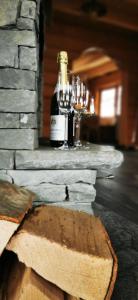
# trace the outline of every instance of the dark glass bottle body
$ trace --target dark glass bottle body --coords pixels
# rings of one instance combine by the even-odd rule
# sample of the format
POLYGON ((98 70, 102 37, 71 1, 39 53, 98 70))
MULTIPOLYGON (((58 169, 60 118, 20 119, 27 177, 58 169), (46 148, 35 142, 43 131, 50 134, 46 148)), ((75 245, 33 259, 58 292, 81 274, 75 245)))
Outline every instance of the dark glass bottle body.
POLYGON ((55 91, 53 96, 51 100, 51 113, 50 111, 51 118, 51 122, 50 126, 51 130, 50 135, 50 145, 53 147, 59 147, 63 145, 64 141, 64 122, 64 116, 60 113, 57 99, 57 95, 56 91, 55 91))
POLYGON ((69 112, 68 117, 68 145, 69 147, 73 147, 74 145, 74 112, 73 110, 69 112))

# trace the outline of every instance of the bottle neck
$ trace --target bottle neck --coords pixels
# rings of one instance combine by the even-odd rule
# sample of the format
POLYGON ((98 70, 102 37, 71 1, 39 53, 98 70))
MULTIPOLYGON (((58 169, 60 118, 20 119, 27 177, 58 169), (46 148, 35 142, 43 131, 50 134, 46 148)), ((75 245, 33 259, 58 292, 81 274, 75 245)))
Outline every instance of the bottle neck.
POLYGON ((59 69, 59 74, 61 87, 67 86, 68 79, 67 70, 67 63, 60 62, 59 69))

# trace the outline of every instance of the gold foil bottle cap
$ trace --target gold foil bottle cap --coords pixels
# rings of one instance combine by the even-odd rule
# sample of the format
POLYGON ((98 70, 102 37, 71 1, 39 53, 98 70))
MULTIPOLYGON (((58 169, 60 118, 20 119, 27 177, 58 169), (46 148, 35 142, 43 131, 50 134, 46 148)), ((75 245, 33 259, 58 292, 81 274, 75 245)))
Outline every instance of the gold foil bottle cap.
POLYGON ((57 56, 57 61, 58 63, 61 62, 68 64, 68 55, 66 51, 60 51, 57 56))

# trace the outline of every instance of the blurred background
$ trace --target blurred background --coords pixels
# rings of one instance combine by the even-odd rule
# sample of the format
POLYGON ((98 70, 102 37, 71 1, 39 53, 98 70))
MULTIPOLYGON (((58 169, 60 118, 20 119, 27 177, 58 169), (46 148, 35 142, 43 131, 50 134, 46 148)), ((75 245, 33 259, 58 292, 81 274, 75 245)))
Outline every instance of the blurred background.
POLYGON ((130 148, 137 149, 138 145, 138 42, 138 0, 116 0, 112 1, 108 0, 47 0, 42 3, 40 20, 42 21, 41 35, 41 44, 43 50, 41 56, 43 77, 42 75, 43 91, 43 129, 42 136, 48 139, 50 128, 50 107, 51 99, 57 79, 58 66, 57 65, 57 54, 60 50, 64 50, 68 52, 69 60, 69 67, 74 74, 78 74, 88 87, 95 100, 95 116, 91 118, 83 119, 81 126, 81 135, 82 139, 95 143, 110 144, 127 149, 130 148))

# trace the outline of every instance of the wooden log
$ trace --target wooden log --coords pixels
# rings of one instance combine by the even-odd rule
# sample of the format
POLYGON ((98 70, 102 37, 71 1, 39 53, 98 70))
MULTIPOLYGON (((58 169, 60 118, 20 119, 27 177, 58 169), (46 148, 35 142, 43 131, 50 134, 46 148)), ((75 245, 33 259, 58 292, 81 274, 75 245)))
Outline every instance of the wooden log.
POLYGON ((34 196, 35 195, 31 192, 17 186, 8 182, 0 180, 0 256, 3 251, 6 246, 6 245, 13 234, 17 229, 27 211, 32 207, 32 203, 34 196))
POLYGON ((111 247, 110 241, 100 220, 86 213, 69 210, 60 207, 48 206, 42 206, 36 208, 28 217, 24 222, 19 231, 10 241, 7 247, 7 249, 15 252, 18 256, 19 260, 25 263, 28 267, 32 267, 39 275, 60 287, 62 289, 70 295, 87 300, 97 299, 96 300, 110 299, 107 295, 111 295, 115 280, 117 267, 116 258, 111 247))
POLYGON ((20 263, 16 257, 13 262, 11 268, 11 272, 10 272, 6 283, 5 290, 4 292, 3 290, 3 299, 12 300, 64 300, 64 292, 60 289, 51 283, 47 281, 34 272, 31 268, 27 268, 24 264, 20 263))
POLYGON ((71 295, 67 294, 65 296, 65 300, 81 300, 81 299, 77 297, 77 298, 71 295))

